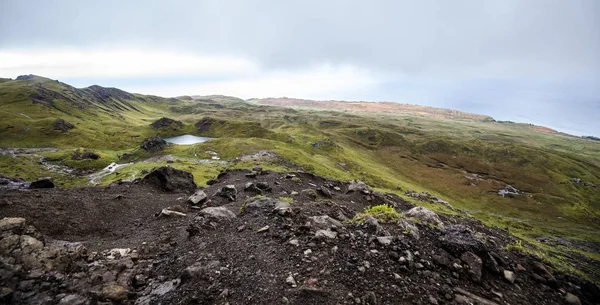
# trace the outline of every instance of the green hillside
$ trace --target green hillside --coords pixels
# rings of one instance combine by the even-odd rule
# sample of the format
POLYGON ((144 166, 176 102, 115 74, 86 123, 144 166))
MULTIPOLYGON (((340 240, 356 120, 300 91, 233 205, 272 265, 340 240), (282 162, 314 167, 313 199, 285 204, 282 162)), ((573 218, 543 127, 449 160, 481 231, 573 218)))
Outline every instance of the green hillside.
MULTIPOLYGON (((80 89, 46 78, 32 76, 25 79, 0 81, 0 148, 55 147, 57 152, 39 152, 48 163, 78 169, 81 173, 61 173, 41 166, 33 156, 0 155, 0 175, 30 179, 45 175, 54 177, 60 186, 75 186, 90 183, 82 175, 98 170, 112 162, 135 162, 103 178, 102 183, 142 176, 141 171, 165 163, 157 155, 169 155, 177 157, 172 166, 192 171, 198 183, 203 184, 224 168, 261 166, 281 170, 300 168, 309 172, 341 180, 360 179, 383 191, 396 193, 411 201, 442 212, 462 215, 471 214, 488 224, 503 227, 537 245, 536 251, 558 251, 534 241, 534 237, 559 236, 575 243, 590 242, 592 246, 576 250, 597 260, 600 241, 600 142, 584 139, 534 131, 525 124, 452 120, 406 114, 389 114, 289 108, 260 105, 225 96, 183 97, 172 99, 126 93, 118 89, 96 86, 80 89), (166 136, 188 134, 218 138, 208 142, 187 146, 170 145, 161 153, 148 153, 138 148, 145 138, 155 135, 166 136), (454 209, 432 201, 421 201, 404 194, 408 190, 427 192, 448 202, 454 209), (74 150, 79 147, 95 151, 102 157, 97 160, 71 160, 74 150), (224 162, 264 150, 274 152, 278 158, 224 162), (183 126, 155 129, 149 125, 163 116, 183 122, 183 126), (60 118, 76 127, 67 131, 55 130, 54 123, 60 118), (518 190, 518 195, 501 196, 497 193, 509 185, 518 190), (216 152, 221 160, 217 162, 197 162, 197 159, 210 159, 209 151, 216 152), (153 156, 152 162, 141 162, 153 156)), ((556 254, 553 259, 560 260, 563 256, 556 254)))

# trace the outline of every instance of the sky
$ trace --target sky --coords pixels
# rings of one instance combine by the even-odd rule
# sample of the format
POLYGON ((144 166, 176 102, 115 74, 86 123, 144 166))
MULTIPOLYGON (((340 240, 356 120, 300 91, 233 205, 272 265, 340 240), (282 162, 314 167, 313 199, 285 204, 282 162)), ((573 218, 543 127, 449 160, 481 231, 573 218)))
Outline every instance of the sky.
POLYGON ((160 1, 1 0, 0 5, 0 77, 14 77, 24 74, 37 74, 81 87, 97 84, 133 92, 166 96, 224 94, 243 98, 290 97, 324 100, 385 101, 433 106, 490 115, 496 119, 539 124, 576 135, 600 135, 600 0, 458 0, 448 1, 360 0, 182 0, 160 1))

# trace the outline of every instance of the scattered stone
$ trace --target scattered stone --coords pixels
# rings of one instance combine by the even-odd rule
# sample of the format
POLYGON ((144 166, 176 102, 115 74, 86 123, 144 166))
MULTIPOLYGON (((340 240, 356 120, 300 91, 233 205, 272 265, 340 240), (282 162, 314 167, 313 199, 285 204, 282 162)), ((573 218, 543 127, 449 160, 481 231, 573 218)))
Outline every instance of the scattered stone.
POLYGON ((193 175, 191 173, 173 168, 168 166, 164 166, 154 170, 144 177, 142 179, 140 183, 154 186, 164 191, 171 192, 193 192, 196 190, 197 186, 194 181, 193 175))
POLYGON ((291 273, 286 279, 286 283, 290 285, 290 286, 295 288, 296 286, 297 288, 297 284, 291 273))
POLYGON ((261 228, 260 227, 257 231, 257 233, 262 233, 267 231, 271 228, 270 227, 268 224, 267 226, 265 226, 261 228))
POLYGON ((202 190, 197 190, 195 193, 188 198, 188 203, 198 206, 198 205, 202 205, 203 202, 206 201, 207 197, 208 197, 206 193, 202 190))
POLYGON ((514 283, 516 278, 514 273, 513 272, 508 270, 504 270, 504 275, 505 279, 511 283, 512 284, 514 283))
POLYGON ((315 237, 320 238, 335 239, 337 236, 337 232, 336 232, 329 230, 317 230, 315 234, 315 237))
POLYGON ((466 252, 461 255, 461 260, 466 263, 469 267, 469 274, 471 274, 472 279, 476 282, 481 282, 482 274, 482 270, 483 264, 482 259, 475 254, 471 252, 466 252))
POLYGON ((384 246, 389 246, 392 242, 394 239, 394 237, 392 236, 380 236, 382 237, 377 237, 377 242, 384 246))
POLYGON ((53 188, 56 186, 55 185, 50 177, 44 177, 46 178, 41 178, 35 181, 30 184, 29 188, 35 189, 44 188, 53 188))
POLYGON ((235 185, 225 185, 227 186, 223 186, 219 192, 218 191, 219 196, 226 198, 227 198, 231 201, 235 201, 237 197, 237 191, 235 187, 235 185))
POLYGON ((439 227, 443 227, 443 224, 436 213, 428 209, 423 207, 418 206, 411 209, 404 213, 405 216, 415 218, 424 223, 431 224, 439 227))
POLYGON ((475 236, 469 228, 463 225, 449 225, 444 228, 441 235, 438 240, 443 248, 453 255, 457 257, 461 256, 461 254, 468 251, 477 254, 487 253, 485 245, 478 239, 475 236))
POLYGON ((109 301, 120 302, 127 300, 127 290, 123 287, 119 285, 113 284, 109 284, 111 285, 106 285, 102 287, 102 288, 98 293, 98 297, 101 299, 109 301))
POLYGON ((212 218, 220 220, 227 220, 231 219, 236 218, 236 217, 235 213, 231 211, 224 207, 208 207, 203 209, 198 212, 202 215, 212 218))
POLYGON ((582 304, 579 298, 575 295, 571 293, 567 293, 565 296, 565 302, 566 300, 567 304, 574 305, 580 305, 582 304))

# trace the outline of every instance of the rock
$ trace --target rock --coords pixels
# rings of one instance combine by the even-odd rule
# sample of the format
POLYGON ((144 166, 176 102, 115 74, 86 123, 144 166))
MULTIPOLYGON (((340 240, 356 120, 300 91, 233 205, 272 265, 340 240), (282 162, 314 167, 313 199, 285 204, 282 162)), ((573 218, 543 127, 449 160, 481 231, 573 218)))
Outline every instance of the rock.
POLYGON ((181 282, 181 280, 177 279, 173 280, 170 280, 162 283, 151 292, 151 295, 157 296, 161 296, 166 294, 172 291, 178 287, 181 282))
POLYGON ((86 149, 80 150, 82 149, 78 149, 74 151, 74 153, 71 158, 73 160, 96 160, 101 158, 101 156, 97 153, 93 151, 86 149))
POLYGON ((68 122, 63 119, 59 118, 58 118, 54 121, 53 125, 53 129, 56 130, 60 131, 63 133, 75 128, 75 125, 72 124, 68 122))
POLYGON ((473 281, 477 282, 481 282, 482 274, 482 270, 483 264, 482 259, 475 254, 471 252, 466 252, 461 255, 461 260, 466 263, 469 267, 469 275, 470 273, 473 280, 473 281))
POLYGON ((451 225, 445 227, 442 231, 442 233, 438 240, 443 248, 456 257, 460 257, 465 252, 472 252, 480 255, 487 252, 485 245, 478 239, 475 236, 469 228, 463 225, 451 225))
POLYGON ((305 189, 301 191, 301 195, 303 195, 313 200, 315 200, 317 197, 318 196, 316 191, 313 189, 305 189))
POLYGON ((167 142, 161 138, 157 136, 155 136, 144 139, 140 147, 142 149, 148 152, 153 153, 163 150, 166 146, 167 142))
POLYGON ((372 230, 374 230, 376 235, 385 235, 385 236, 389 235, 389 232, 382 227, 379 223, 377 219, 372 216, 367 214, 363 218, 365 225, 371 229, 372 230))
POLYGON ((44 188, 54 188, 55 186, 52 180, 52 178, 48 177, 44 177, 46 178, 41 178, 35 181, 30 184, 29 188, 35 189, 44 188))
POLYGON ((300 194, 296 191, 291 191, 290 196, 293 196, 291 197, 296 196, 300 194))
POLYGON ((297 288, 297 284, 291 273, 286 279, 286 283, 290 285, 290 286, 295 288, 296 286, 297 288))
POLYGON ((261 181, 263 182, 257 182, 256 185, 257 188, 264 192, 271 191, 272 189, 267 182, 261 181))
POLYGON ((257 194, 262 194, 262 190, 257 187, 253 182, 247 182, 245 185, 244 190, 249 192, 253 192, 257 194))
POLYGON ((453 258, 444 250, 439 248, 439 252, 431 256, 433 260, 437 265, 447 267, 451 266, 451 265, 453 258))
POLYGON ((491 305, 498 305, 498 303, 491 301, 476 295, 465 290, 457 287, 455 287, 454 290, 457 293, 455 297, 455 301, 459 304, 470 304, 491 305))
POLYGON ((209 207, 202 209, 199 213, 207 217, 212 218, 219 220, 227 220, 231 219, 236 218, 236 217, 235 213, 231 211, 224 207, 209 207))
POLYGON ((220 191, 218 192, 219 196, 227 198, 231 201, 235 201, 237 197, 237 191, 235 187, 235 185, 227 185, 223 187, 222 187, 220 191))
POLYGON ((376 237, 377 240, 379 244, 386 246, 389 246, 392 242, 394 239, 394 237, 392 236, 383 236, 379 237, 376 237))
POLYGON ((333 196, 331 192, 328 188, 324 187, 319 187, 321 188, 317 188, 317 192, 323 196, 323 197, 328 198, 332 198, 333 196))
POLYGON ((160 215, 158 216, 178 216, 183 217, 187 216, 186 214, 178 211, 174 211, 169 209, 162 209, 160 215))
POLYGON ((317 230, 315 234, 315 237, 320 238, 335 239, 337 236, 337 232, 336 232, 329 230, 317 230))
POLYGON ((289 214, 291 210, 291 204, 288 202, 284 200, 276 200, 274 211, 276 212, 280 215, 284 216, 289 214))
POLYGON ((513 272, 508 270, 504 270, 504 278, 512 284, 514 283, 516 278, 514 273, 513 272))
POLYGON ((172 127, 176 129, 183 127, 183 122, 164 117, 163 117, 150 124, 151 128, 158 129, 163 128, 172 127))
POLYGON ((298 239, 293 239, 288 242, 290 245, 296 246, 299 246, 299 242, 298 239))
POLYGON ((127 295, 127 290, 123 287, 119 285, 113 284, 109 284, 111 285, 106 285, 102 287, 102 289, 98 292, 98 296, 100 299, 117 302, 121 302, 127 300, 128 296, 127 295))
POLYGON ((197 190, 195 193, 188 198, 188 203, 192 204, 193 205, 202 205, 202 204, 207 198, 208 197, 206 193, 202 190, 197 190))
POLYGON ((422 222, 440 227, 443 227, 443 224, 436 213, 428 209, 423 207, 418 206, 411 209, 404 213, 405 216, 415 218, 422 222))
POLYGON ((407 234, 418 240, 420 238, 419 234, 419 230, 415 224, 411 221, 407 219, 401 219, 398 219, 397 225, 407 234))
POLYGON ((363 182, 359 180, 354 180, 356 181, 351 181, 347 188, 348 193, 349 192, 360 191, 365 191, 365 190, 369 192, 371 191, 371 188, 363 182))
POLYGON ((314 229, 322 229, 324 230, 329 229, 333 227, 339 228, 344 227, 342 223, 326 215, 322 215, 324 216, 317 216, 309 217, 309 225, 314 229))
POLYGON ((15 217, 6 217, 0 220, 0 232, 6 232, 10 231, 15 234, 21 234, 24 230, 26 226, 26 222, 25 218, 15 217))
POLYGON ((270 228, 271 227, 267 225, 267 226, 262 227, 257 230, 256 232, 258 233, 262 233, 268 231, 270 228))
POLYGON ((429 297, 429 303, 433 305, 438 305, 438 300, 434 297, 431 295, 429 297))
POLYGON ((202 264, 199 262, 197 262, 185 268, 181 277, 184 281, 186 280, 198 278, 202 277, 205 275, 206 271, 202 264))
POLYGON ((86 305, 90 303, 88 299, 80 295, 74 294, 69 294, 60 299, 60 300, 57 305, 86 305))
POLYGON ((197 186, 194 181, 193 175, 191 173, 173 168, 168 166, 164 166, 154 170, 144 177, 142 179, 140 183, 153 186, 167 192, 193 192, 196 190, 197 186))
POLYGON ((579 298, 575 295, 571 293, 567 293, 565 296, 565 300, 567 304, 574 305, 581 305, 581 302, 579 298))
POLYGON ((12 289, 8 287, 1 287, 0 290, 0 301, 4 302, 2 303, 5 304, 9 304, 13 294, 13 289, 12 289))

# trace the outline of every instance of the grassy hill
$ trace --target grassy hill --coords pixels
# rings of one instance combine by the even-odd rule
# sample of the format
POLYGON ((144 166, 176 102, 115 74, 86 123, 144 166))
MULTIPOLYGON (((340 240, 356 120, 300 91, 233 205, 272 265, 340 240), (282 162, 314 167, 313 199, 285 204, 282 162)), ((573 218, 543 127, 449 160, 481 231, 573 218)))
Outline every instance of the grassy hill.
MULTIPOLYGON (((306 171, 341 180, 360 179, 383 191, 396 193, 410 200, 441 212, 462 215, 471 214, 488 224, 505 228, 535 245, 539 253, 552 253, 557 263, 568 258, 563 250, 536 242, 534 238, 542 236, 558 236, 587 247, 577 247, 577 251, 599 260, 600 228, 600 142, 552 133, 524 124, 496 122, 489 117, 427 107, 426 111, 383 111, 381 107, 367 111, 349 111, 343 108, 333 110, 327 102, 319 102, 327 107, 300 107, 296 104, 272 106, 256 100, 248 102, 235 98, 222 96, 187 96, 171 99, 127 93, 118 89, 96 86, 80 89, 46 78, 32 76, 0 82, 0 148, 57 147, 58 152, 39 153, 52 164, 91 171, 99 169, 111 162, 136 162, 102 179, 103 183, 142 176, 141 171, 165 163, 156 154, 178 156, 173 166, 193 172, 198 183, 203 184, 224 168, 261 166, 281 170, 299 167, 306 171), (163 152, 152 154, 138 150, 143 139, 153 135, 170 136, 188 134, 218 138, 212 141, 188 146, 170 146, 163 152), (79 148, 95 150, 102 156, 98 161, 74 161, 69 157, 79 148), (453 209, 431 200, 420 201, 404 193, 408 190, 427 192, 450 203, 453 209), (183 121, 183 127, 155 129, 149 125, 161 116, 183 121), (274 152, 279 159, 244 161, 235 158, 265 150, 274 152), (54 129, 53 124, 59 117, 76 127, 65 132, 54 129), (215 151, 224 162, 198 162, 194 160, 208 158, 207 151, 215 151), (517 194, 499 195, 509 185, 518 190, 517 194), (141 162, 153 156, 152 162, 141 162)), ((59 173, 41 165, 31 156, 15 157, 0 154, 0 174, 31 179, 44 175, 54 176, 62 186, 77 186, 88 182, 75 175, 59 173)), ((362 103, 360 109, 369 109, 370 103, 362 103)), ((385 108, 401 109, 393 105, 384 104, 385 108)))

